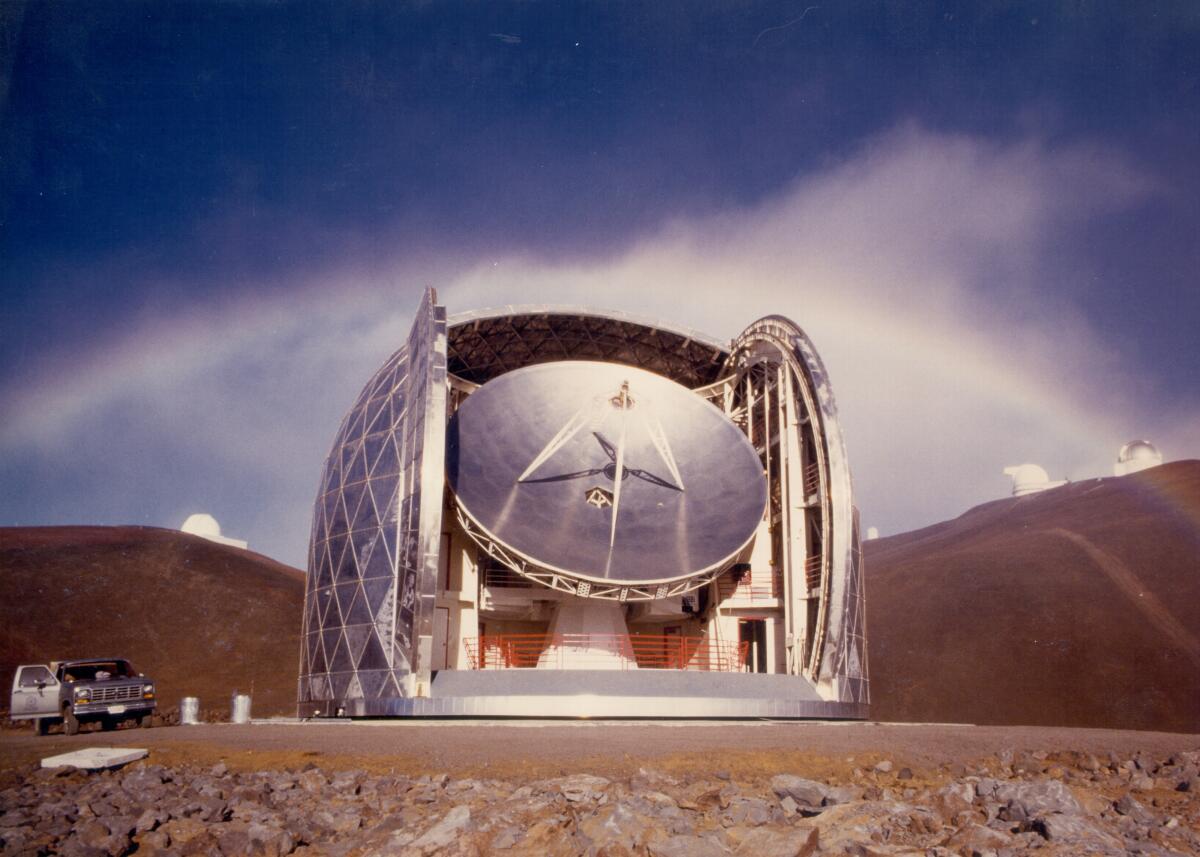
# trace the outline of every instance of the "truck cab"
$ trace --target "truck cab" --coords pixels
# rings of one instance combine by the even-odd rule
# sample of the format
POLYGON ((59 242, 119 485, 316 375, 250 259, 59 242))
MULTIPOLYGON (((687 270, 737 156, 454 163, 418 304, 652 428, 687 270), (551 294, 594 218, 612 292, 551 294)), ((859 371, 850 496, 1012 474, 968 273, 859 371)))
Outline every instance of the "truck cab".
POLYGON ((21 665, 16 671, 13 682, 10 711, 12 720, 34 720, 37 733, 44 735, 52 724, 62 722, 66 734, 75 735, 83 722, 99 722, 104 730, 112 729, 125 720, 136 720, 140 726, 148 726, 156 705, 154 682, 136 671, 128 660, 121 658, 55 660, 47 664, 21 665))

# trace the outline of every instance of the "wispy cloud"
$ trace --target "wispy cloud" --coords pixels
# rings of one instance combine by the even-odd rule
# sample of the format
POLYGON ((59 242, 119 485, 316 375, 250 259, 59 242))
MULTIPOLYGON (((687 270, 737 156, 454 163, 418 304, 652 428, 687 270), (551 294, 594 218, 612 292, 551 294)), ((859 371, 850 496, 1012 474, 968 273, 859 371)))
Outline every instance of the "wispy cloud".
MULTIPOLYGON (((1075 297, 1048 287, 1044 279, 1074 253, 1075 239, 1093 218, 1124 209, 1158 192, 1152 181, 1103 149, 1029 141, 1002 145, 905 126, 877 139, 756 207, 673 221, 618 255, 577 265, 525 256, 491 257, 435 284, 451 311, 522 302, 581 303, 659 317, 728 337, 762 314, 785 313, 806 328, 825 357, 838 395, 865 522, 891 532, 940 519, 1007 491, 1002 466, 1031 459, 1057 477, 1102 475, 1121 441, 1146 434, 1172 458, 1200 455, 1200 403, 1146 387, 1146 373, 1092 331, 1075 297)), ((419 266, 398 265, 389 274, 320 276, 289 297, 254 298, 189 316, 148 321, 125 337, 21 390, 5 391, 0 453, 27 484, 88 472, 69 511, 77 520, 134 517, 171 527, 200 507, 221 515, 227 530, 288 561, 301 563, 317 470, 343 411, 375 368, 404 339, 409 315, 428 276, 419 266), (104 467, 82 463, 102 454, 104 467)), ((28 515, 39 515, 39 488, 34 486, 28 515)), ((9 503, 5 517, 15 519, 20 503, 9 503)))

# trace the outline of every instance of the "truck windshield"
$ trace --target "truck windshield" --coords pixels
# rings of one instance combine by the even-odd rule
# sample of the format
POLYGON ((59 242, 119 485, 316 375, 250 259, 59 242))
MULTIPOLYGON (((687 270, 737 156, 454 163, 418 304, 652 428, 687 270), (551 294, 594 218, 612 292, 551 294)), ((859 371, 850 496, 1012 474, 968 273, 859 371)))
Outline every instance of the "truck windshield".
POLYGON ((63 681, 101 681, 111 679, 131 678, 137 676, 128 661, 120 660, 116 661, 93 662, 63 665, 63 681))

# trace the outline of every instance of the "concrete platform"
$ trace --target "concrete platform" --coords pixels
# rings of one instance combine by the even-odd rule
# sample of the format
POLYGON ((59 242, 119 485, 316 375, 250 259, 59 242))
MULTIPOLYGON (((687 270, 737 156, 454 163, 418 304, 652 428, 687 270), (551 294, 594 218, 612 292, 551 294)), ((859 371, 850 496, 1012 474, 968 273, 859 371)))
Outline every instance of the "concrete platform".
MULTIPOLYGON (((430 698, 355 700, 344 703, 345 716, 597 718, 867 719, 867 705, 823 701, 811 683, 800 677, 780 675, 659 670, 572 670, 508 669, 468 671, 441 671, 433 677, 430 698)), ((331 717, 339 713, 330 705, 320 713, 331 717)))

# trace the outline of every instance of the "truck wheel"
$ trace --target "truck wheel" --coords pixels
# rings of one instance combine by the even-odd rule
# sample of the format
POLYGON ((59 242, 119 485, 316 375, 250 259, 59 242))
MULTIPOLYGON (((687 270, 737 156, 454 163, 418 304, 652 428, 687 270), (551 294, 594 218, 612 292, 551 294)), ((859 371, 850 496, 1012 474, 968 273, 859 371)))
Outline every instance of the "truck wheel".
POLYGON ((39 718, 35 720, 35 731, 38 736, 44 736, 48 734, 50 722, 50 718, 39 718))
POLYGON ((72 706, 68 705, 63 708, 63 720, 64 734, 71 736, 78 735, 80 724, 73 711, 72 706))
POLYGON ((148 714, 137 717, 137 727, 145 729, 151 728, 152 724, 152 716, 148 714))

